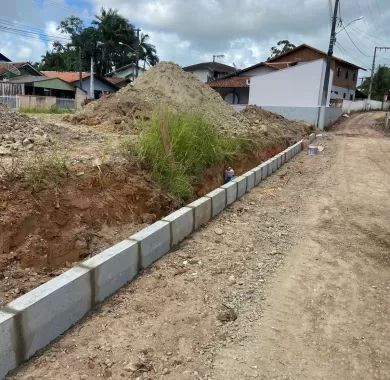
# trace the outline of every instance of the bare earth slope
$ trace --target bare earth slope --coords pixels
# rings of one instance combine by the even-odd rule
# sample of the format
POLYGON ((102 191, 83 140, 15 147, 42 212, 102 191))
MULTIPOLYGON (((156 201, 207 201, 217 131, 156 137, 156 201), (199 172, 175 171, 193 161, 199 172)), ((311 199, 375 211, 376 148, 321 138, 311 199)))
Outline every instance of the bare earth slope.
POLYGON ((309 157, 303 153, 188 240, 108 301, 40 355, 28 363, 10 378, 15 379, 122 379, 338 379, 389 379, 390 367, 390 286, 390 218, 386 205, 390 204, 390 172, 386 163, 390 161, 390 139, 381 137, 357 137, 339 136, 332 133, 320 140, 326 149, 317 157, 309 157))

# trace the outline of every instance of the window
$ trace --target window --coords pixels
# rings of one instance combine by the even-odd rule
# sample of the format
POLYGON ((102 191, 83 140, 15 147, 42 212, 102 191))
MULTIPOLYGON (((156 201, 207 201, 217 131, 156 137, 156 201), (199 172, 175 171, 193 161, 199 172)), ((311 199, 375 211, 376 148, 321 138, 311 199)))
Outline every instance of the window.
POLYGON ((349 75, 349 71, 347 70, 346 69, 345 78, 346 79, 348 79, 349 75))
POLYGON ((350 94, 350 99, 352 102, 353 98, 353 94, 350 94))
POLYGON ((343 96, 344 99, 346 99, 346 93, 344 93, 343 96))
POLYGON ((354 72, 353 75, 353 81, 357 80, 356 79, 356 72, 354 72))
POLYGON ((339 67, 337 67, 337 76, 340 77, 341 73, 341 68, 339 67))

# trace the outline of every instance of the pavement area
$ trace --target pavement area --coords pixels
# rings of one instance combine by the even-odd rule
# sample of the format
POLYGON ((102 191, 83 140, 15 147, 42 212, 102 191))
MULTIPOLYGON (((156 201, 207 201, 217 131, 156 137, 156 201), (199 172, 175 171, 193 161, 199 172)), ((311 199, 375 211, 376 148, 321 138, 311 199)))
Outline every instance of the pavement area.
POLYGON ((390 141, 376 125, 381 113, 354 114, 315 142, 325 147, 319 155, 312 157, 303 152, 255 189, 153 266, 141 276, 99 307, 62 337, 11 375, 9 379, 188 379, 390 379, 390 141))

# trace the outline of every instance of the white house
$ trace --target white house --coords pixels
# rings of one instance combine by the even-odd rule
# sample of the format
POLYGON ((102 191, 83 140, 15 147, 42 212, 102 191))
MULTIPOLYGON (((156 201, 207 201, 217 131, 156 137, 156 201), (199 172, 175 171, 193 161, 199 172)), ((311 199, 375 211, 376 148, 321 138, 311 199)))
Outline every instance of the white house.
POLYGON ((231 74, 235 74, 238 70, 234 67, 230 66, 216 62, 205 62, 189 66, 183 67, 183 71, 189 72, 195 75, 198 79, 204 83, 210 82, 211 81, 225 76, 231 74))

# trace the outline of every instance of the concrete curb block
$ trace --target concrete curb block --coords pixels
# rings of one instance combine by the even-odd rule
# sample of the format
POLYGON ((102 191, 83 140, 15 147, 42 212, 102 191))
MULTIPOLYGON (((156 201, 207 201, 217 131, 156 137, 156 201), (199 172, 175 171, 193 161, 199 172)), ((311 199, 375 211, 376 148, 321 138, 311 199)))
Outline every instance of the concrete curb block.
POLYGON ((238 176, 240 177, 236 177, 232 182, 236 182, 238 187, 237 192, 237 199, 240 199, 247 191, 247 177, 243 176, 238 176))
POLYGON ((193 209, 194 219, 194 230, 196 230, 207 223, 211 218, 212 217, 211 212, 211 199, 206 197, 202 197, 186 206, 193 209))
POLYGON ((120 288, 127 283, 131 281, 137 276, 139 267, 139 245, 136 241, 124 240, 83 262, 79 266, 91 270, 92 275, 91 288, 93 291, 93 305, 101 302, 120 288))
POLYGON ((220 187, 223 189, 225 189, 226 193, 226 206, 227 206, 235 202, 237 198, 238 186, 236 182, 232 181, 231 181, 220 187))
POLYGON ((316 135, 317 134, 313 133, 309 135, 309 141, 310 143, 314 141, 316 137, 316 135))
MULTIPOLYGON (((277 155, 239 177, 202 197, 138 232, 127 239, 109 248, 11 302, 0 310, 0 379, 4 378, 8 372, 16 368, 84 317, 95 305, 111 295, 124 285, 134 279, 141 269, 147 268, 164 255, 174 246, 224 210, 226 206, 239 199, 302 150, 302 140, 277 155)), ((316 134, 311 134, 308 140, 313 141, 316 134)))
POLYGON ((246 192, 248 192, 254 188, 255 186, 255 172, 253 171, 249 171, 242 175, 245 177, 246 177, 247 183, 247 187, 246 192))
POLYGON ((155 261, 167 253, 171 247, 171 234, 170 223, 165 221, 158 221, 133 235, 128 239, 136 241, 139 243, 140 267, 144 269, 150 266, 155 261))
POLYGON ((263 166, 259 165, 259 166, 253 169, 253 170, 255 177, 254 185, 257 186, 261 182, 263 178, 262 177, 263 166))
POLYGON ((211 198, 211 204, 212 214, 211 212, 212 217, 214 217, 220 213, 226 206, 226 190, 221 188, 218 188, 205 195, 205 197, 211 198))
POLYGON ((171 247, 176 245, 183 240, 193 232, 194 224, 194 217, 192 208, 187 207, 183 207, 178 210, 163 218, 162 221, 169 222, 171 229, 171 247))

